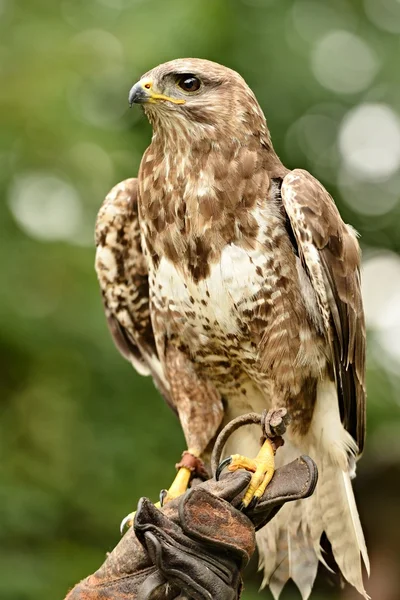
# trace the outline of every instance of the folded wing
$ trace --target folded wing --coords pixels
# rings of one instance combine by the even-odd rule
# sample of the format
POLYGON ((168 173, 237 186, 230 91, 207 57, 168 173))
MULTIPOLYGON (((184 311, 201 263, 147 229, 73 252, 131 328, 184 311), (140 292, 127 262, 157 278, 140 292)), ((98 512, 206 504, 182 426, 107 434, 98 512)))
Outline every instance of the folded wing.
POLYGON ((366 336, 360 284, 360 250, 355 231, 343 222, 332 198, 322 185, 306 171, 296 168, 284 177, 281 189, 282 202, 296 243, 299 256, 316 294, 319 309, 323 318, 326 336, 330 344, 333 360, 333 364, 343 425, 355 440, 361 453, 364 445, 365 431, 365 346, 366 336))
POLYGON ((142 252, 138 214, 138 186, 137 179, 128 179, 115 186, 106 197, 97 217, 95 233, 96 243, 96 255, 95 266, 101 289, 108 326, 117 347, 123 356, 129 361, 141 375, 151 375, 156 385, 167 402, 172 406, 169 390, 169 384, 166 378, 157 352, 151 320, 150 311, 149 288, 147 266, 142 252))

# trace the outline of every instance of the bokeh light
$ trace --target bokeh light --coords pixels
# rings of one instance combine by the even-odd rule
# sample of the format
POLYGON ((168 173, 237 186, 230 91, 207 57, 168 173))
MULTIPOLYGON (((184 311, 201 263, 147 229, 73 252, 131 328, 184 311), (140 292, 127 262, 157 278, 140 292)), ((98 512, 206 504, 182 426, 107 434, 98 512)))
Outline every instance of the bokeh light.
POLYGON ((67 154, 68 159, 74 164, 75 168, 80 170, 83 174, 87 175, 92 174, 93 179, 92 183, 95 187, 96 191, 100 194, 101 190, 97 188, 101 185, 102 189, 112 187, 113 183, 113 179, 115 172, 113 161, 109 153, 99 145, 90 142, 80 141, 68 150, 67 154))
POLYGON ((350 4, 345 0, 336 0, 334 4, 329 2, 321 2, 317 0, 298 0, 293 3, 290 15, 296 31, 306 43, 312 44, 333 30, 338 30, 344 28, 348 31, 355 29, 358 21, 357 16, 350 4))
POLYGON ((399 0, 364 0, 365 11, 372 23, 385 31, 395 34, 400 32, 400 4, 399 0))
POLYGON ((103 29, 92 29, 85 30, 73 36, 70 42, 70 50, 82 60, 82 57, 88 54, 96 58, 97 70, 105 71, 108 66, 113 66, 117 63, 121 63, 125 58, 123 46, 116 36, 103 29))
POLYGON ((338 184, 343 200, 355 211, 371 217, 385 214, 396 208, 400 200, 399 188, 400 182, 400 178, 398 174, 392 178, 376 182, 366 181, 354 176, 355 175, 351 172, 343 168, 339 171, 338 184))
POLYGON ((115 68, 110 72, 77 78, 75 85, 71 86, 68 92, 68 97, 70 108, 81 120, 89 124, 106 129, 114 129, 119 130, 124 128, 128 125, 122 118, 129 108, 127 98, 121 97, 121 90, 129 87, 129 75, 121 68, 115 68))
POLYGON ((338 93, 345 94, 359 92, 368 87, 377 73, 379 68, 378 58, 369 45, 356 35, 350 32, 342 30, 336 30, 328 33, 315 44, 312 54, 312 66, 314 74, 319 83, 328 89, 338 93))
POLYGON ((323 177, 325 181, 336 184, 338 164, 340 156, 337 146, 338 129, 345 113, 345 108, 337 103, 327 103, 314 106, 290 126, 285 137, 285 148, 288 156, 294 165, 298 160, 307 161, 311 169, 316 176, 323 177))
POLYGON ((361 178, 370 181, 374 181, 391 176, 400 167, 400 119, 392 108, 383 104, 362 104, 354 108, 346 115, 341 126, 339 136, 339 146, 346 169, 352 170, 361 178))
POLYGON ((9 205, 17 222, 25 232, 35 238, 48 241, 61 240, 68 240, 74 237, 77 233, 81 224, 82 213, 80 200, 76 190, 71 184, 54 175, 47 173, 31 173, 27 174, 20 174, 13 183, 9 195, 9 205))
POLYGON ((383 349, 400 363, 400 257, 392 252, 380 252, 367 255, 363 263, 362 279, 363 283, 363 296, 367 325, 375 334, 383 349))

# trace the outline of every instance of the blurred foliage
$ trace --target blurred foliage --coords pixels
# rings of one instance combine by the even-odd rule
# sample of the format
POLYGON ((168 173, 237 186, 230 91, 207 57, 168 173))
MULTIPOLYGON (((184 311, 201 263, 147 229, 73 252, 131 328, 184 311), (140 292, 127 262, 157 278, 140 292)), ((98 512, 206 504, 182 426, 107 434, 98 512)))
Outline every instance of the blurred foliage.
MULTIPOLYGON (((127 91, 143 72, 162 62, 176 57, 199 56, 223 63, 239 71, 254 90, 267 116, 276 149, 288 167, 306 167, 322 180, 335 197, 344 218, 359 230, 366 257, 389 257, 395 273, 399 274, 400 229, 399 176, 400 152, 400 84, 398 72, 400 13, 398 0, 334 0, 90 0, 0 0, 0 185, 1 193, 0 244, 2 279, 0 293, 1 427, 0 450, 0 599, 5 600, 52 600, 63 597, 69 587, 96 568, 118 540, 118 523, 142 494, 154 498, 169 483, 184 443, 178 422, 157 395, 150 381, 136 375, 114 348, 107 331, 94 270, 93 228, 97 210, 110 186, 135 174, 152 131, 139 110, 128 111, 127 91), (366 104, 369 112, 354 112, 366 104)), ((369 302, 373 310, 374 290, 386 301, 391 298, 388 323, 375 318, 369 342, 369 438, 365 457, 358 471, 359 506, 371 544, 372 568, 371 592, 379 583, 379 600, 398 599, 398 572, 393 561, 400 523, 398 486, 391 485, 400 461, 399 365, 400 309, 399 282, 393 275, 380 282, 378 269, 372 269, 369 302)), ((319 587, 324 597, 354 597, 348 590, 328 589, 325 570, 319 587)), ((258 597, 250 582, 244 598, 248 600, 258 597)), ((299 597, 289 585, 282 598, 299 597)))

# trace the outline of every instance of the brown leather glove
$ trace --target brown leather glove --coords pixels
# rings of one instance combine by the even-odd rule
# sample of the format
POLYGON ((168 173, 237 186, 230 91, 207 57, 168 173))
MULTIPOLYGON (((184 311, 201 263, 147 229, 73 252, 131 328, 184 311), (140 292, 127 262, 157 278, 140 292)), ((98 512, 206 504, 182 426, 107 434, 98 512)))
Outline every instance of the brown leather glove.
POLYGON ((285 502, 308 497, 314 490, 317 479, 317 469, 310 457, 302 457, 278 469, 256 507, 245 514, 235 508, 240 504, 250 479, 250 473, 239 471, 225 475, 218 482, 213 479, 196 486, 181 497, 169 503, 160 511, 146 498, 140 499, 133 529, 128 531, 98 571, 81 582, 69 593, 66 600, 167 600, 192 598, 196 600, 235 600, 241 596, 241 573, 255 549, 255 531, 271 520, 285 502))

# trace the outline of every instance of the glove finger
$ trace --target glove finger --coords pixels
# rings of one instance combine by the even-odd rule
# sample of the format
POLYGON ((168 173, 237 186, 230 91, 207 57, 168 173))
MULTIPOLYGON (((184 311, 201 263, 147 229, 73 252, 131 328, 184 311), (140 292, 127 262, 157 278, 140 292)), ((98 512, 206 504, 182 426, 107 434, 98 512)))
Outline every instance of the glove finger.
MULTIPOLYGON (((171 515, 171 507, 169 507, 169 514, 167 517, 167 511, 162 511, 156 508, 155 505, 147 498, 143 497, 139 500, 133 526, 135 534, 139 541, 144 545, 144 533, 149 529, 157 529, 168 532, 170 535, 174 535, 179 538, 182 534, 180 527, 168 517, 171 515)), ((175 506, 172 511, 173 517, 178 518, 178 513, 177 506, 175 506)))
POLYGON ((218 551, 218 548, 226 552, 232 553, 233 558, 237 558, 241 568, 247 564, 255 550, 255 539, 254 526, 247 516, 233 508, 231 504, 215 496, 203 488, 195 488, 186 494, 179 506, 179 514, 182 529, 191 537, 209 545, 213 547, 214 551, 218 551))
MULTIPOLYGON (((255 507, 247 511, 246 514, 258 529, 264 525, 273 518, 284 503, 309 497, 314 491, 318 477, 318 472, 317 467, 313 460, 307 456, 301 456, 292 462, 277 469, 271 481, 263 495, 258 502, 255 507)), ((235 498, 233 502, 233 506, 238 506, 241 499, 235 498)))
POLYGON ((252 473, 244 470, 239 470, 234 473, 225 473, 218 482, 214 479, 211 479, 204 483, 201 487, 219 498, 230 502, 235 498, 245 492, 250 481, 252 473))
POLYGON ((179 527, 170 519, 168 513, 160 510, 146 497, 139 498, 136 514, 135 512, 134 527, 135 533, 140 536, 143 529, 150 523, 156 527, 164 529, 170 529, 178 531, 179 527))
POLYGON ((155 530, 145 532, 145 539, 146 547, 155 565, 170 583, 195 600, 212 600, 216 598, 223 600, 235 600, 237 596, 237 591, 239 576, 239 572, 233 563, 226 565, 220 560, 215 560, 199 548, 195 552, 191 549, 177 543, 167 536, 163 535, 158 536, 155 530))

